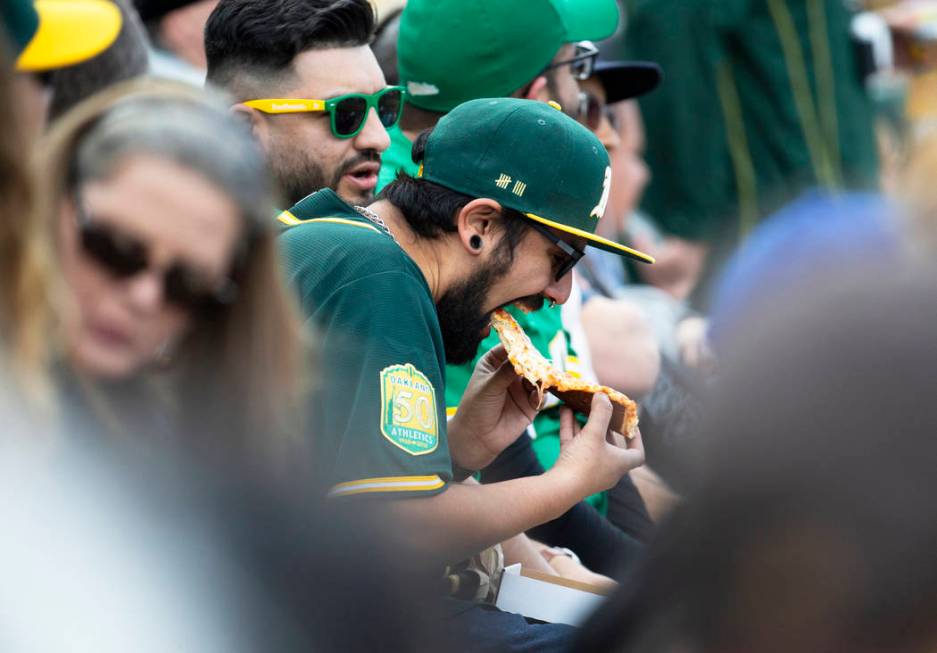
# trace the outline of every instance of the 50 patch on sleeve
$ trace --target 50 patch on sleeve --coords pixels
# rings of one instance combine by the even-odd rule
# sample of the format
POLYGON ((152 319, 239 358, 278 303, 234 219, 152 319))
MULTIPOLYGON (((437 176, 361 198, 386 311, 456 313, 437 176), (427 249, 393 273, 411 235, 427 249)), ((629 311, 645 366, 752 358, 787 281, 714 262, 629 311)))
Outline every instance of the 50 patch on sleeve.
POLYGON ((435 389, 427 377, 411 364, 387 366, 380 372, 381 394, 381 432, 391 443, 412 455, 422 455, 433 452, 437 448, 439 439, 435 389))

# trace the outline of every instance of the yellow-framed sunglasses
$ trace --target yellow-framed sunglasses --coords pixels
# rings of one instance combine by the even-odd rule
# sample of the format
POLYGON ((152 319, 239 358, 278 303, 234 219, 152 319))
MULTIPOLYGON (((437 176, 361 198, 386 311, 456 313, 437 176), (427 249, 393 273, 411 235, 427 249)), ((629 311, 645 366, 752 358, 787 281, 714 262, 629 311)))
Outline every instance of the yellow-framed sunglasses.
POLYGON ((257 99, 244 102, 244 105, 269 114, 282 114, 312 112, 329 112, 331 129, 334 136, 341 139, 353 138, 363 129, 371 108, 374 108, 382 125, 386 128, 392 127, 398 123, 402 113, 405 90, 403 86, 389 86, 373 94, 354 93, 341 95, 327 100, 309 99, 257 99))

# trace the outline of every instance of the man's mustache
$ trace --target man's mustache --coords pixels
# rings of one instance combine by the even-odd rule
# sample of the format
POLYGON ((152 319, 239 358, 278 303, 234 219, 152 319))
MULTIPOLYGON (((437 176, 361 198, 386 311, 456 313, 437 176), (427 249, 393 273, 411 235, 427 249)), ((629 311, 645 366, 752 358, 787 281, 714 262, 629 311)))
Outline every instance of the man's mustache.
POLYGON ((352 169, 363 163, 374 162, 381 164, 381 155, 375 150, 366 150, 343 163, 336 177, 340 177, 352 169))

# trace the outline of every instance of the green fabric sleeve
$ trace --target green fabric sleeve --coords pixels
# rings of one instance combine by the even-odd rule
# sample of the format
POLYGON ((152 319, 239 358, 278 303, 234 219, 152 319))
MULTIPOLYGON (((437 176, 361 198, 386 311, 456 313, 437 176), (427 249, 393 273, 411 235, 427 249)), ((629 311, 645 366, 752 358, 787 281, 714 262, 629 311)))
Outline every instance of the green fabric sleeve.
POLYGON ((282 238, 291 267, 291 280, 298 289, 303 307, 312 324, 316 344, 318 377, 310 412, 319 466, 328 477, 332 496, 379 494, 397 497, 434 494, 443 491, 452 475, 446 436, 442 343, 434 308, 424 284, 409 271, 379 271, 323 291, 321 272, 314 257, 303 256, 304 250, 311 245, 301 233, 293 242, 290 237, 301 228, 288 231, 282 238))

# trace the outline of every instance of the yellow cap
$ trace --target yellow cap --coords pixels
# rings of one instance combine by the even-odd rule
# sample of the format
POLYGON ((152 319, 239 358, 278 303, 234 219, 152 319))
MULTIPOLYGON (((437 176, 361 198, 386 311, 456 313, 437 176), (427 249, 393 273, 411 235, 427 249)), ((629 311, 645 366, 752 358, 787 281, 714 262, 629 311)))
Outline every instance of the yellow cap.
POLYGON ((562 106, 558 102, 551 100, 547 102, 548 105, 557 110, 562 111, 562 106))
POLYGON ((36 0, 35 8, 39 16, 39 28, 17 60, 17 69, 23 71, 38 71, 69 66, 87 60, 103 51, 116 40, 122 26, 122 17, 119 7, 106 0, 36 0))

